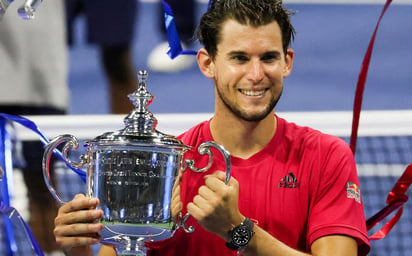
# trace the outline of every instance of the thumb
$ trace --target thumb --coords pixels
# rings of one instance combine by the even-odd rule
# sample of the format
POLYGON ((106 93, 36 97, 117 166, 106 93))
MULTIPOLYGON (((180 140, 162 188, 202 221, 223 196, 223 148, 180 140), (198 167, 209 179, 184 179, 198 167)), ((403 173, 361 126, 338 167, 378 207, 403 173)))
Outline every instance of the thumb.
POLYGON ((234 184, 235 182, 237 185, 237 180, 229 175, 229 176, 223 171, 216 171, 210 176, 213 176, 225 183, 225 184, 230 186, 234 184))

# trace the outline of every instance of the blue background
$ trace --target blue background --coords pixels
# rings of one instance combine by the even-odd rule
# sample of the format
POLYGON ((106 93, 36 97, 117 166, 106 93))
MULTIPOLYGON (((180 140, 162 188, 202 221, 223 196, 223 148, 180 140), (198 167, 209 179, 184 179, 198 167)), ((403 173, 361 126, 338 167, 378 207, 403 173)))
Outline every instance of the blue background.
MULTIPOLYGON (((373 4, 362 5, 336 4, 285 4, 296 13, 292 18, 297 33, 292 47, 295 51, 295 60, 292 75, 285 80, 285 89, 277 110, 284 111, 352 110, 355 90, 362 61, 385 1, 381 5, 373 4)), ((363 110, 412 109, 412 87, 410 83, 412 76, 411 62, 412 58, 412 22, 410 18, 412 11, 412 5, 398 5, 395 0, 385 14, 378 32, 369 71, 364 98, 363 110)), ((70 67, 69 80, 71 91, 71 114, 109 114, 108 93, 106 82, 100 66, 98 52, 95 46, 87 45, 84 39, 84 21, 80 19, 76 24, 77 42, 70 52, 70 67)), ((149 70, 148 90, 157 97, 150 108, 153 113, 213 112, 213 84, 201 74, 196 65, 191 68, 180 73, 157 73, 149 70)), ((136 70, 147 69, 146 59, 152 47, 162 40, 158 27, 156 12, 157 3, 140 3, 134 45, 134 60, 136 64, 136 70)), ((206 10, 206 5, 198 3, 198 16, 206 10)))

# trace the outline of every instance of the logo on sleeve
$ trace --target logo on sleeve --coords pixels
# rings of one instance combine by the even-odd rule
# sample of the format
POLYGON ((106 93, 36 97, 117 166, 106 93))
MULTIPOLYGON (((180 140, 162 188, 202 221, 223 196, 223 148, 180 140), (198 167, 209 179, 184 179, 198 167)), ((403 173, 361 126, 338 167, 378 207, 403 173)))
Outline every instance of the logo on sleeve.
POLYGON ((360 189, 358 185, 352 182, 347 182, 347 198, 351 198, 355 199, 356 202, 361 203, 361 194, 360 189))
POLYGON ((295 175, 291 172, 283 178, 281 180, 279 184, 278 183, 278 187, 283 188, 297 188, 299 184, 295 175))

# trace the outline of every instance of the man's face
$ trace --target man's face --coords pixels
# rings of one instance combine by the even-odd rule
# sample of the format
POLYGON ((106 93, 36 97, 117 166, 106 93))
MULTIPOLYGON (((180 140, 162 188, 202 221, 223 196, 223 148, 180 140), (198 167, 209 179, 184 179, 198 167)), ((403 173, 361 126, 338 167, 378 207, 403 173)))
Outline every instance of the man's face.
POLYGON ((289 75, 292 67, 293 55, 293 51, 289 49, 286 57, 282 47, 282 40, 280 28, 276 22, 271 23, 265 26, 255 27, 242 25, 233 20, 228 20, 223 25, 221 33, 221 41, 217 47, 217 55, 211 64, 212 76, 215 82, 216 98, 216 111, 228 111, 240 118, 247 121, 260 121, 271 113, 280 97, 283 89, 283 78, 289 75))

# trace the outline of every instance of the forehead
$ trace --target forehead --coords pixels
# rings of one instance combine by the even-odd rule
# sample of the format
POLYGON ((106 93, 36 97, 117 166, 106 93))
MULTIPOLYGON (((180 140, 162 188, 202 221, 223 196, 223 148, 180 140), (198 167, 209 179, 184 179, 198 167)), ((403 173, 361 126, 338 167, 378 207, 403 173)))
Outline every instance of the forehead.
POLYGON ((219 45, 236 46, 243 46, 249 47, 252 45, 256 46, 275 47, 282 47, 282 37, 281 30, 277 22, 275 21, 265 25, 259 26, 254 26, 241 24, 233 19, 229 19, 222 24, 219 45))

